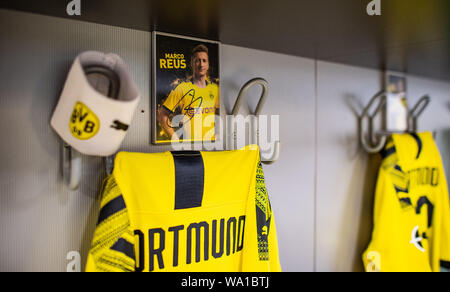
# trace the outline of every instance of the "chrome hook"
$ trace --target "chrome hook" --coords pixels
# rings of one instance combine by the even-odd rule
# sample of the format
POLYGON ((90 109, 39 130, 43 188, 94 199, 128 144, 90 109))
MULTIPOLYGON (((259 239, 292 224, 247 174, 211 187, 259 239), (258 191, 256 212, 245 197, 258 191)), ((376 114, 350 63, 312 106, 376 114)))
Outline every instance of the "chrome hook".
POLYGON ((417 120, 428 106, 431 101, 431 99, 428 95, 424 95, 409 112, 409 131, 412 132, 416 132, 417 130, 417 120))
POLYGON ((74 190, 78 189, 81 179, 82 167, 81 154, 70 146, 67 143, 63 142, 63 178, 65 183, 66 183, 70 190, 74 190))
POLYGON ((382 150, 386 143, 387 137, 382 134, 378 141, 376 141, 375 136, 373 130, 373 120, 383 108, 386 104, 386 92, 383 91, 377 94, 371 99, 369 103, 364 109, 360 118, 359 132, 360 138, 360 142, 362 146, 367 152, 372 154, 377 153, 382 150), (366 117, 368 118, 368 130, 369 142, 367 142, 364 135, 363 126, 363 122, 366 117), (369 109, 370 110, 377 99, 380 99, 379 103, 377 107, 373 114, 369 114, 369 109))
POLYGON ((261 85, 263 89, 260 99, 253 115, 258 116, 260 113, 264 105, 267 98, 269 89, 268 84, 268 83, 265 79, 261 78, 256 78, 249 81, 242 87, 240 91, 232 112, 232 115, 235 116, 238 114, 240 107, 241 106, 243 97, 247 95, 247 92, 252 86, 257 85, 261 85))
MULTIPOLYGON (((259 134, 258 119, 264 105, 268 96, 269 88, 268 82, 262 78, 256 78, 247 82, 241 89, 239 93, 236 101, 232 111, 232 116, 228 119, 227 130, 229 134, 227 136, 227 145, 234 145, 237 139, 237 134, 234 128, 234 118, 238 113, 243 100, 243 97, 247 95, 248 90, 255 85, 260 85, 263 90, 254 113, 251 113, 250 126, 251 129, 250 144, 258 144, 259 138, 259 134)), ((271 164, 278 160, 280 152, 280 141, 276 141, 274 144, 274 152, 272 156, 268 159, 261 159, 262 163, 267 164, 271 164)))

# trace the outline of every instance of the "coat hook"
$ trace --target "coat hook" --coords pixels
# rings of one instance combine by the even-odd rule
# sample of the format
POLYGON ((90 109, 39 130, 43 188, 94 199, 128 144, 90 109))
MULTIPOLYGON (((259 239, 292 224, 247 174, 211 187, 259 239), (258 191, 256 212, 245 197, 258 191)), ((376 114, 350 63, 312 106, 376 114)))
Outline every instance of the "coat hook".
MULTIPOLYGON (((256 78, 247 82, 241 89, 232 111, 232 115, 230 119, 228 119, 227 132, 228 132, 227 139, 227 145, 234 145, 237 139, 236 135, 238 135, 234 129, 234 118, 238 113, 244 97, 247 96, 247 93, 250 88, 255 85, 260 85, 263 90, 254 113, 251 113, 250 128, 251 133, 250 140, 250 144, 258 144, 259 138, 259 129, 258 124, 259 120, 259 116, 265 103, 268 96, 269 88, 268 82, 262 78, 256 78)), ((261 159, 262 163, 267 164, 272 164, 279 158, 281 141, 276 141, 274 144, 274 152, 272 156, 268 159, 261 159)))
MULTIPOLYGON (((387 105, 387 93, 383 91, 377 94, 370 100, 369 104, 365 107, 359 120, 359 133, 360 143, 364 150, 371 154, 380 152, 386 144, 388 132, 383 133, 376 135, 374 132, 373 122, 375 118, 387 105), (363 122, 366 117, 368 120, 368 139, 365 138, 363 127, 363 122), (369 111, 378 99, 380 100, 374 112, 370 115, 369 111), (377 140, 376 136, 380 136, 377 140)), ((419 117, 424 111, 431 101, 431 99, 427 94, 420 99, 412 109, 408 111, 408 128, 407 132, 417 132, 417 121, 419 117)))
POLYGON ((81 179, 82 168, 81 157, 80 153, 71 147, 71 146, 64 142, 63 145, 63 177, 65 182, 68 186, 70 190, 74 190, 78 189, 81 179))
POLYGON ((364 109, 362 114, 360 118, 359 132, 360 138, 360 142, 362 146, 367 152, 372 154, 377 153, 382 150, 386 143, 387 137, 382 134, 377 142, 373 131, 373 120, 383 108, 386 104, 386 92, 382 91, 377 94, 371 99, 369 103, 364 109), (363 122, 366 117, 368 118, 368 136, 369 141, 366 141, 363 128, 363 122), (369 114, 369 110, 371 109, 373 105, 378 99, 380 99, 379 103, 375 110, 373 114, 369 114))
POLYGON ((412 132, 416 132, 417 130, 417 120, 428 106, 431 101, 431 99, 428 95, 424 95, 409 112, 409 116, 410 122, 409 120, 410 131, 412 132))

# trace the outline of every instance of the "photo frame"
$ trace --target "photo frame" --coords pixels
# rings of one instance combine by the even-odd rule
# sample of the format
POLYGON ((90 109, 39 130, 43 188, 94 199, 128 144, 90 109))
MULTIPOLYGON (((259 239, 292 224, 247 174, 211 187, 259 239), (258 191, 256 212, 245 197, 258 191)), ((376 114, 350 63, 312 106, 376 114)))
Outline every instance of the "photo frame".
POLYGON ((402 133, 408 131, 408 115, 409 115, 407 99, 407 84, 406 75, 403 73, 388 71, 385 74, 386 103, 386 123, 385 127, 386 132, 391 133, 402 133))
POLYGON ((216 116, 220 116, 220 42, 193 38, 177 35, 158 32, 153 32, 152 38, 152 144, 156 145, 186 142, 216 142, 219 138, 216 123, 216 116))

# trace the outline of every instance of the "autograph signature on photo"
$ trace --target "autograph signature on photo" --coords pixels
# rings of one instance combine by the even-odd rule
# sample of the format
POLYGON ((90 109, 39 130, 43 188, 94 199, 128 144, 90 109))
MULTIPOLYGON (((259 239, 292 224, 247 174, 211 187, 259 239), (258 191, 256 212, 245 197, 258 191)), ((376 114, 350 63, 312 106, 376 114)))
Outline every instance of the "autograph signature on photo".
MULTIPOLYGON (((174 107, 173 109, 170 109, 173 114, 175 111, 179 106, 182 101, 186 98, 188 100, 190 97, 190 101, 184 108, 185 113, 184 115, 189 119, 185 121, 187 122, 190 121, 195 115, 195 113, 194 109, 197 108, 201 108, 201 107, 203 103, 203 97, 198 97, 194 96, 196 95, 195 89, 191 89, 180 99, 174 107), (197 103, 198 101, 198 105, 196 107, 192 106, 197 103)), ((169 126, 169 121, 168 119, 167 124, 170 128, 175 128, 170 125, 169 126)))

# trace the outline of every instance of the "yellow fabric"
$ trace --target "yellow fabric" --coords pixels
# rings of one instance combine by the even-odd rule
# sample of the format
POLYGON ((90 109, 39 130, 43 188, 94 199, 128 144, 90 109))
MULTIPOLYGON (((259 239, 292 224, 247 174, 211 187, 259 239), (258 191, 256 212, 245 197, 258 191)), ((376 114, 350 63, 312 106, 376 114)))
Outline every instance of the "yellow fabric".
POLYGON ((276 272, 281 271, 279 260, 275 223, 265 184, 258 148, 249 146, 242 150, 219 152, 201 152, 204 168, 204 182, 201 206, 183 209, 175 209, 175 191, 176 182, 174 156, 170 152, 155 154, 119 153, 116 158, 114 171, 103 191, 101 217, 109 213, 103 210, 115 195, 122 194, 126 208, 120 212, 128 215, 128 224, 118 224, 110 218, 119 215, 112 215, 97 227, 88 261, 86 271, 104 271, 109 269, 103 262, 113 262, 109 270, 128 270, 131 262, 127 261, 124 267, 115 265, 124 258, 133 260, 138 271, 238 272, 242 271, 263 272, 276 272), (126 240, 134 246, 133 259, 124 256, 116 258, 112 261, 111 247, 115 245, 113 238, 119 239, 126 235, 126 240), (109 230, 112 234, 105 239, 103 230, 109 230), (127 235, 131 233, 135 235, 131 240, 127 235), (192 238, 189 244, 188 235, 192 238))
POLYGON ((371 242, 363 257, 364 264, 367 271, 398 272, 439 272, 441 262, 450 262, 450 213, 449 196, 446 179, 439 152, 430 133, 422 133, 417 135, 413 134, 392 135, 392 140, 387 146, 384 152, 386 156, 383 161, 379 174, 377 185, 374 210, 374 228, 371 242))
MULTIPOLYGON (((97 225, 88 258, 86 271, 111 272, 129 272, 134 271, 136 261, 114 247, 119 243, 126 242, 132 246, 134 242, 133 230, 130 227, 128 209, 124 208, 107 217, 97 225)), ((106 181, 102 193, 102 197, 100 209, 104 211, 106 206, 113 201, 123 199, 114 177, 110 176, 106 181)))
POLYGON ((169 95, 163 104, 164 107, 173 113, 179 112, 184 116, 182 122, 186 135, 188 135, 186 139, 197 141, 208 140, 215 140, 215 117, 216 109, 220 109, 219 88, 216 84, 208 82, 206 88, 200 88, 192 83, 190 82, 183 82, 174 89, 169 95))

